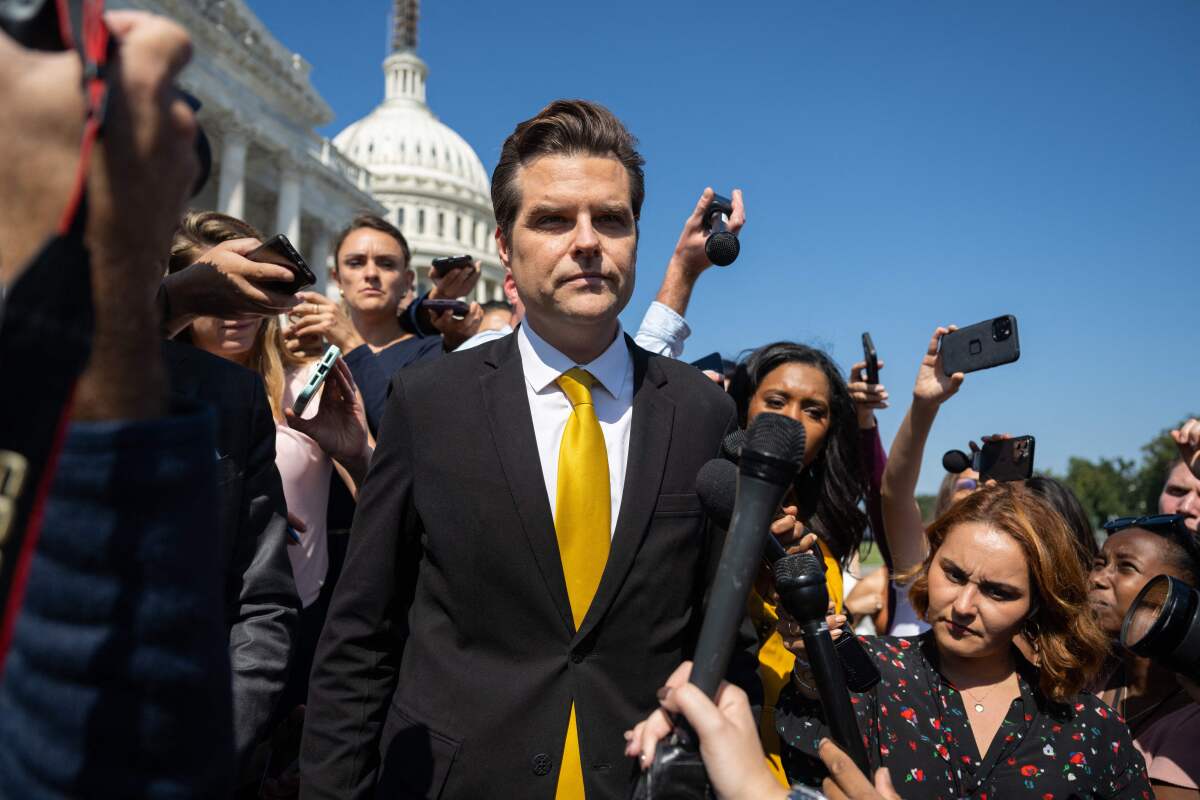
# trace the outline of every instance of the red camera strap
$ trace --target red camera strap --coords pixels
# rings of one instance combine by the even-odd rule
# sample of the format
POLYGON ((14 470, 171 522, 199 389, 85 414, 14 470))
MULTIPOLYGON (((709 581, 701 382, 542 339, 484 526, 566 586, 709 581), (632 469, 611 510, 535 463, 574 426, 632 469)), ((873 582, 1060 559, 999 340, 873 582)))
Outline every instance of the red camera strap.
POLYGON ((64 42, 79 51, 83 65, 83 89, 86 101, 86 115, 80 150, 80 159, 70 199, 58 226, 58 234, 65 235, 73 229, 82 234, 87 181, 94 144, 101 134, 105 116, 108 94, 107 73, 110 51, 110 33, 103 20, 104 0, 57 0, 60 26, 64 42), (78 30, 78 37, 72 34, 78 30))
MULTIPOLYGON (((75 181, 57 231, 58 237, 74 236, 82 240, 86 221, 86 188, 93 148, 102 131, 108 95, 107 74, 110 51, 110 34, 103 20, 104 0, 56 0, 60 32, 65 46, 79 51, 83 65, 83 89, 86 101, 86 114, 75 181)), ((32 505, 18 553, 0 627, 0 671, 1 675, 23 598, 28 577, 39 536, 47 498, 55 475, 58 458, 69 426, 74 392, 73 388, 63 406, 54 434, 45 469, 36 487, 32 505)))

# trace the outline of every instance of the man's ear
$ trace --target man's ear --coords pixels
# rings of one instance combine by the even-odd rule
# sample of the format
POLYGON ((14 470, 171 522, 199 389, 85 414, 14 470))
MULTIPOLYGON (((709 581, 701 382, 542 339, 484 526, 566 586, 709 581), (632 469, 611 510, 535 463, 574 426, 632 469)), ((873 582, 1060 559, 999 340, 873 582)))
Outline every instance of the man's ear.
POLYGON ((507 269, 505 275, 503 283, 503 288, 506 299, 510 306, 516 307, 516 303, 520 302, 515 280, 511 269, 507 269))
POLYGON ((498 257, 505 269, 511 271, 511 253, 508 240, 504 235, 501 227, 497 224, 494 235, 497 246, 498 257))

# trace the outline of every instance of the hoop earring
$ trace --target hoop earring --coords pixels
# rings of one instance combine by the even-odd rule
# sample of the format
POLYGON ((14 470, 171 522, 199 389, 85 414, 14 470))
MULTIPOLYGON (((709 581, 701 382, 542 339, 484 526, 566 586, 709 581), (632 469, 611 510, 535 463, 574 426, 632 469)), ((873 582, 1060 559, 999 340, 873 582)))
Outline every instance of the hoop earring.
POLYGON ((1035 652, 1040 652, 1040 628, 1034 619, 1028 619, 1022 627, 1022 633, 1032 646, 1035 652))

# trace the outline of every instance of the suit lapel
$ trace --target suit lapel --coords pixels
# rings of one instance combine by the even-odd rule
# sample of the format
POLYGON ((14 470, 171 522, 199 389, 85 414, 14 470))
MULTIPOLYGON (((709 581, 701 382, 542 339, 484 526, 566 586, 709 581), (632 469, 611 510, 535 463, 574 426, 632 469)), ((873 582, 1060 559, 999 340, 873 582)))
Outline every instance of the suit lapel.
POLYGON ((603 617, 618 593, 640 548, 659 495, 669 448, 675 405, 660 388, 667 380, 645 351, 636 345, 626 336, 634 361, 634 391, 632 421, 625 481, 619 513, 609 557, 600 584, 576 637, 577 641, 588 635, 603 617))
POLYGON ((545 585, 568 631, 573 631, 573 623, 550 506, 542 473, 516 335, 511 335, 496 347, 488 363, 494 369, 481 376, 480 381, 493 439, 529 546, 545 585))

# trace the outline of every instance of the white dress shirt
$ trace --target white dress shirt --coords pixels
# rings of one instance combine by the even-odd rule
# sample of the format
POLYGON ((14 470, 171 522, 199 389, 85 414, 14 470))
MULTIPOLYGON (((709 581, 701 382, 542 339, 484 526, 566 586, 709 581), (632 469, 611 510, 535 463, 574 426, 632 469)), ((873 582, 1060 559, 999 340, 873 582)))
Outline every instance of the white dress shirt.
POLYGON ((580 366, 550 345, 535 332, 526 320, 517 330, 517 338, 540 462, 552 513, 556 513, 559 450, 566 425, 572 412, 571 402, 555 382, 565 371, 578 366, 588 371, 597 380, 592 389, 592 400, 606 444, 610 486, 610 536, 614 533, 620 508, 628 457, 633 403, 633 361, 620 326, 613 342, 598 358, 580 366))
MULTIPOLYGON (((684 343, 691 333, 687 320, 669 307, 657 301, 652 301, 645 314, 635 337, 635 342, 641 347, 652 353, 678 359, 683 351, 684 343)), ((481 331, 468 339, 456 348, 456 352, 470 349, 510 334, 514 331, 511 326, 506 325, 499 329, 481 331)))

